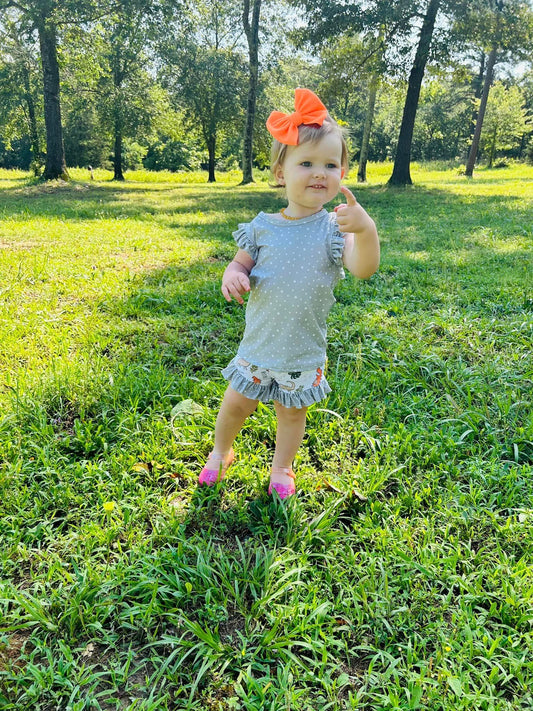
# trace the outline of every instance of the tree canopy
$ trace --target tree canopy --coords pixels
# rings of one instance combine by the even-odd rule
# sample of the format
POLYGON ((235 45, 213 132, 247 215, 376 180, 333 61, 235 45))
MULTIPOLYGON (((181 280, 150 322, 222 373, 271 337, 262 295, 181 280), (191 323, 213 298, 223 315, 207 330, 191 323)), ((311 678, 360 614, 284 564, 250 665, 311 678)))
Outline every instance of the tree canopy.
POLYGON ((532 113, 533 0, 368 0, 362 3, 327 0, 202 0, 193 4, 170 0, 0 0, 0 166, 41 169, 45 177, 68 177, 68 166, 100 166, 112 169, 115 179, 123 179, 125 170, 142 165, 152 169, 184 170, 205 169, 209 180, 216 179, 216 171, 243 166, 243 183, 253 179, 251 169, 267 166, 269 137, 263 124, 270 110, 290 102, 295 86, 306 86, 316 91, 348 132, 352 163, 359 160, 358 178, 365 181, 367 160, 394 160, 391 182, 410 183, 410 160, 486 161, 492 165, 499 156, 524 160, 532 153, 532 113))

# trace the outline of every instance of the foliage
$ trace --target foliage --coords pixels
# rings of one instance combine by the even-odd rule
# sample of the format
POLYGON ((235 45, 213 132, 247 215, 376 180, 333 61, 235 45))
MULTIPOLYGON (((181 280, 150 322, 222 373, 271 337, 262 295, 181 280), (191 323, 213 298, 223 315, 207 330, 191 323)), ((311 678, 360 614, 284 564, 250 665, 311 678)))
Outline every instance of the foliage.
POLYGON ((470 85, 464 83, 460 83, 453 73, 442 73, 438 76, 430 77, 422 88, 418 113, 414 131, 412 156, 414 160, 452 159, 464 155, 467 149, 467 132, 471 111, 470 85))
POLYGON ((103 47, 101 34, 83 28, 70 26, 64 29, 63 36, 65 44, 69 47, 69 51, 62 54, 61 74, 62 78, 62 114, 64 125, 64 141, 67 164, 71 166, 95 166, 106 165, 110 154, 111 132, 102 120, 101 98, 99 88, 105 71, 103 59, 103 47))
MULTIPOLYGON (((483 54, 488 53, 486 66, 484 73, 482 92, 476 93, 476 97, 481 97, 476 111, 475 124, 465 172, 467 176, 472 177, 478 153, 489 93, 494 79, 494 67, 504 59, 526 58, 530 56, 533 45, 533 8, 528 0, 490 0, 486 2, 476 1, 465 6, 465 12, 461 14, 458 22, 459 34, 463 33, 465 37, 472 37, 474 43, 482 50, 483 54)), ((491 164, 495 149, 494 140, 489 160, 491 164)), ((481 73, 479 77, 481 87, 481 73)))
POLYGON ((533 126, 524 108, 524 98, 518 86, 507 87, 501 82, 496 82, 492 88, 487 107, 487 111, 481 136, 481 147, 488 156, 489 165, 491 166, 498 152, 513 149, 520 141, 524 135, 530 134, 533 130, 533 126))
POLYGON ((366 98, 368 91, 368 86, 372 72, 376 70, 376 61, 372 62, 369 58, 373 48, 363 41, 360 37, 352 35, 342 35, 322 49, 320 70, 321 80, 318 89, 323 100, 336 117, 355 126, 362 124, 366 107, 366 98))
MULTIPOLYGON (((192 4, 167 0, 73 0, 45 2, 0 0, 0 8, 10 7, 0 15, 0 165, 28 168, 34 152, 41 153, 44 146, 42 82, 36 27, 38 8, 47 9, 49 20, 57 25, 65 151, 68 165, 109 167, 118 126, 127 144, 138 143, 145 155, 143 164, 151 169, 195 170, 201 167, 222 170, 240 163, 246 105, 247 50, 239 4, 229 0, 204 0, 192 4), (35 108, 34 130, 29 116, 28 97, 35 108)), ((371 0, 367 3, 275 1, 261 4, 260 76, 254 132, 254 166, 268 167, 270 138, 263 124, 273 107, 291 109, 293 89, 300 84, 320 93, 335 116, 345 124, 353 140, 352 158, 356 158, 361 145, 371 84, 380 83, 369 149, 373 161, 395 157, 408 69, 413 56, 413 33, 420 23, 421 4, 408 0, 371 0)), ((436 28, 428 75, 423 84, 411 152, 415 160, 463 158, 470 139, 477 67, 498 31, 500 79, 524 92, 524 109, 533 112, 533 95, 529 86, 532 26, 532 12, 523 0, 462 1, 442 0, 443 18, 436 28), (509 73, 504 61, 524 60, 524 74, 509 73)), ((503 141, 500 152, 503 157, 525 158, 528 146, 526 133, 519 143, 503 141)))
POLYGON ((202 145, 202 139, 197 127, 189 126, 184 111, 175 111, 171 107, 167 96, 167 104, 165 108, 159 115, 153 125, 154 135, 148 146, 146 157, 143 162, 144 166, 149 170, 160 170, 167 169, 172 171, 183 170, 199 170, 206 158, 205 151, 202 145))
POLYGON ((461 6, 462 11, 456 15, 454 31, 460 44, 460 51, 463 50, 464 41, 468 40, 471 45, 478 47, 488 53, 494 45, 499 51, 499 60, 529 60, 533 39, 533 8, 528 0, 469 0, 461 6))
POLYGON ((23 25, 6 13, 0 28, 0 40, 4 49, 0 57, 0 137, 6 156, 2 163, 12 167, 29 168, 31 161, 40 162, 42 158, 40 149, 35 157, 31 152, 32 132, 35 132, 34 141, 38 144, 43 140, 44 130, 43 121, 42 98, 39 91, 40 78, 35 45, 28 36, 23 25), (11 151, 13 158, 7 158, 11 151))
POLYGON ((231 141, 235 134, 241 135, 244 124, 244 108, 247 83, 244 58, 236 46, 235 28, 239 19, 233 3, 216 0, 206 0, 193 6, 191 25, 197 29, 187 38, 170 36, 165 43, 163 50, 166 62, 162 72, 163 81, 177 110, 183 111, 191 127, 195 128, 202 137, 208 156, 209 181, 215 181, 215 162, 222 152, 220 146, 222 135, 231 141))

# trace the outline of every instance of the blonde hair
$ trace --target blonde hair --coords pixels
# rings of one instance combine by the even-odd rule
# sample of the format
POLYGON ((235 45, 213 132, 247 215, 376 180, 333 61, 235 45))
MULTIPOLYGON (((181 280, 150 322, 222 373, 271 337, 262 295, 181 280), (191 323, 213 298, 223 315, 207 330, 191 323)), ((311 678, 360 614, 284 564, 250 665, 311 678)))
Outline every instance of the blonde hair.
MULTIPOLYGON (((346 141, 346 131, 328 114, 321 126, 316 124, 310 125, 301 124, 298 128, 299 138, 298 145, 306 143, 317 143, 323 138, 328 135, 333 134, 338 136, 341 142, 342 149, 341 160, 341 165, 347 174, 349 167, 348 151, 346 141)), ((276 182, 276 185, 280 186, 276 174, 277 168, 283 165, 289 146, 273 139, 271 150, 271 172, 276 182)))

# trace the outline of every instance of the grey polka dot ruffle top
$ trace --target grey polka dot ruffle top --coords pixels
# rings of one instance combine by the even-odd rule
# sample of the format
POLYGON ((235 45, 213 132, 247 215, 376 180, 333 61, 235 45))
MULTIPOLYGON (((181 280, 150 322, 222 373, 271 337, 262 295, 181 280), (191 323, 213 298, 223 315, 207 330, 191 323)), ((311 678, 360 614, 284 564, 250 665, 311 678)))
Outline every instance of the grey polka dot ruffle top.
POLYGON ((261 213, 249 223, 240 224, 233 235, 239 247, 249 253, 255 263, 250 275, 251 290, 246 309, 246 327, 237 355, 258 366, 282 371, 309 370, 324 366, 326 355, 326 318, 335 301, 333 290, 338 281, 345 277, 342 262, 344 239, 338 228, 335 214, 322 210, 316 214, 297 220, 281 220, 276 216, 261 213))

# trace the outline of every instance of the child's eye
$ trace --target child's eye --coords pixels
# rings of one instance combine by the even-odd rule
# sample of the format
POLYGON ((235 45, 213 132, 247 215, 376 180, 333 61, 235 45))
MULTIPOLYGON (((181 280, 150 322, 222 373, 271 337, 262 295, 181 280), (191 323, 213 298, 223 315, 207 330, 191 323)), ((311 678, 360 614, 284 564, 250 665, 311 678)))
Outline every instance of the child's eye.
POLYGON ((311 161, 302 161, 301 164, 304 167, 311 167, 311 161))
POLYGON ((336 169, 338 167, 337 164, 333 163, 328 163, 327 166, 328 169, 336 169))

